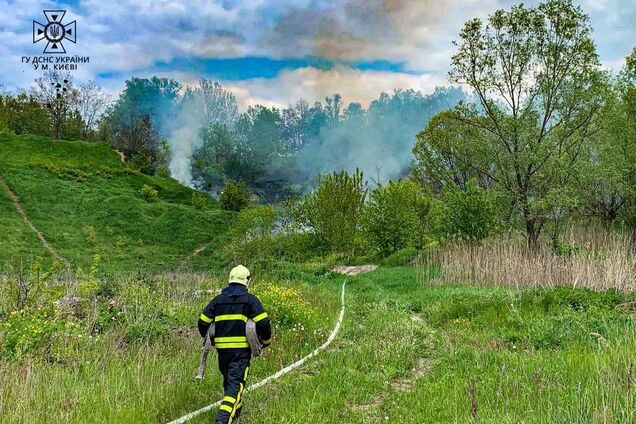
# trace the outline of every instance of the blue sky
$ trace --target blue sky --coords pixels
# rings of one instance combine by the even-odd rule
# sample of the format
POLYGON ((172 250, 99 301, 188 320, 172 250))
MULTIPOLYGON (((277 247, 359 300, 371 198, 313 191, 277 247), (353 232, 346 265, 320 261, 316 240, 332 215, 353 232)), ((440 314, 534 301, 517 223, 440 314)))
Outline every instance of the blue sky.
MULTIPOLYGON (((282 106, 303 97, 313 102, 335 92, 341 93, 346 101, 359 101, 365 104, 381 92, 401 88, 413 88, 429 92, 437 85, 447 84, 447 74, 453 47, 451 43, 465 21, 473 17, 484 17, 498 9, 513 4, 511 0, 201 0, 171 1, 165 0, 97 1, 0 0, 0 22, 1 84, 12 90, 30 85, 39 72, 20 62, 20 56, 41 54, 42 44, 31 44, 32 19, 43 21, 42 9, 67 9, 66 22, 77 19, 78 44, 65 43, 68 53, 91 57, 90 65, 82 65, 73 77, 79 80, 95 79, 108 90, 116 93, 130 76, 150 76, 154 74, 176 78, 184 84, 193 84, 202 77, 218 80, 235 93, 242 106, 257 103, 282 106)), ((636 2, 632 0, 575 0, 590 16, 595 29, 594 36, 604 66, 619 69, 625 56, 636 46, 636 2)))

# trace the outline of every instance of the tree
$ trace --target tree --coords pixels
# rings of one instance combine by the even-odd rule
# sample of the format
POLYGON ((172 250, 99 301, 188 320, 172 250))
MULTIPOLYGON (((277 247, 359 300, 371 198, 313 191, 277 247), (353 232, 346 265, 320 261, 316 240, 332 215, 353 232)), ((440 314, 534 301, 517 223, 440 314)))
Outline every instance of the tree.
POLYGON ((320 240, 336 252, 351 252, 354 246, 354 238, 357 233, 367 192, 367 187, 361 171, 356 170, 353 174, 349 175, 346 171, 336 172, 324 177, 319 177, 317 190, 306 196, 304 209, 307 213, 307 220, 309 225, 320 240))
POLYGON ((179 97, 180 83, 171 79, 154 77, 149 79, 132 78, 126 81, 126 86, 116 102, 109 109, 106 116, 103 120, 100 131, 110 136, 110 144, 115 148, 124 152, 127 158, 131 159, 138 155, 140 156, 134 161, 140 163, 140 169, 144 169, 144 172, 151 173, 157 159, 160 138, 167 134, 170 118, 174 115, 175 105, 179 97), (103 127, 108 126, 107 132, 103 127))
POLYGON ((409 180, 400 180, 396 182, 390 181, 385 186, 381 185, 371 191, 369 201, 365 206, 362 220, 362 224, 366 234, 381 253, 385 256, 400 249, 420 243, 423 238, 424 222, 427 211, 428 202, 421 193, 417 185, 409 180))
POLYGON ((467 242, 479 242, 491 235, 496 227, 496 211, 491 193, 478 187, 474 180, 469 180, 464 191, 450 185, 446 187, 442 196, 442 229, 446 237, 457 238, 467 242))
POLYGON ((34 97, 43 105, 48 112, 51 129, 51 136, 54 138, 75 138, 67 136, 77 127, 77 115, 75 114, 77 99, 79 94, 78 90, 72 82, 70 74, 52 71, 46 71, 43 76, 36 79, 36 86, 33 92, 34 97))
MULTIPOLYGON (((217 124, 209 128, 204 126, 201 131, 201 137, 203 141, 202 146, 195 150, 193 156, 192 167, 193 177, 204 190, 212 190, 213 188, 222 186, 226 178, 226 166, 230 165, 230 160, 236 153, 237 144, 233 134, 229 130, 227 126, 222 124, 217 124)), ((237 174, 228 176, 231 178, 240 179, 241 175, 237 174)))
MULTIPOLYGON (((444 152, 452 155, 455 160, 497 186, 511 199, 530 250, 537 251, 540 234, 553 207, 560 207, 561 197, 553 195, 555 190, 571 183, 576 175, 576 168, 593 128, 593 119, 601 104, 599 62, 592 39, 589 18, 569 0, 549 0, 531 9, 519 4, 507 11, 498 10, 485 21, 474 19, 466 23, 456 44, 458 50, 452 58, 451 81, 468 85, 474 90, 478 105, 463 104, 456 108, 451 120, 470 127, 478 133, 474 138, 457 140, 456 149, 445 148, 444 152)), ((427 139, 427 134, 421 134, 422 145, 435 148, 427 139)))
POLYGON ((104 113, 111 102, 110 96, 94 81, 89 81, 84 83, 80 83, 77 90, 76 104, 76 108, 83 120, 84 126, 82 129, 82 139, 88 139, 92 138, 92 133, 96 128, 99 117, 104 113))
POLYGON ((47 111, 38 101, 34 96, 28 95, 24 92, 20 92, 17 96, 9 96, 1 98, 1 105, 4 124, 7 130, 17 134, 31 134, 45 136, 50 136, 51 127, 49 115, 47 111))

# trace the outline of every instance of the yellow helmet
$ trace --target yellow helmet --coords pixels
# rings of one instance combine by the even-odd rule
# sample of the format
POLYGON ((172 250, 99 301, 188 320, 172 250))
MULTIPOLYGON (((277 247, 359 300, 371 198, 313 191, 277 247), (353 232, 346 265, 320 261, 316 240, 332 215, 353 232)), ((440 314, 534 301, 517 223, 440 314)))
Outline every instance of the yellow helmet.
POLYGON ((238 283, 247 286, 250 278, 251 277, 250 272, 247 268, 242 265, 239 265, 230 270, 229 283, 238 283))

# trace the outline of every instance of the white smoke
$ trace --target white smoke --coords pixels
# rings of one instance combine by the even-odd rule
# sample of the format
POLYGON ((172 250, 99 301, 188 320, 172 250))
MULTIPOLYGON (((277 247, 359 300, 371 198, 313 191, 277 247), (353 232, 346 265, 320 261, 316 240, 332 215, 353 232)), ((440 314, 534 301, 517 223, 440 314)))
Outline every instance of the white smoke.
POLYGON ((238 116, 238 107, 236 98, 219 84, 202 78, 196 88, 186 90, 175 118, 172 125, 172 130, 168 139, 171 151, 171 157, 169 165, 172 177, 183 184, 193 188, 194 184, 192 174, 192 159, 194 151, 203 144, 201 133, 201 128, 209 128, 216 124, 222 124, 232 127, 238 116))

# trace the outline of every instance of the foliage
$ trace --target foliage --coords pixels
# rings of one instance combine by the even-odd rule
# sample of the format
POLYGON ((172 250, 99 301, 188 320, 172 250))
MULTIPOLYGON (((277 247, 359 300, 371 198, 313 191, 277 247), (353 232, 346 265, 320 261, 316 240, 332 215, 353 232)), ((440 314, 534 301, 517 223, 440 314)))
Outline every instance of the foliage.
POLYGON ((246 184, 243 182, 228 181, 225 185, 223 189, 219 194, 219 201, 223 209, 238 212, 245 208, 249 203, 250 199, 246 184))
POLYGON ((276 212, 272 207, 264 205, 249 207, 244 209, 239 212, 234 228, 235 235, 241 240, 247 240, 259 238, 265 238, 270 236, 276 222, 276 212))
POLYGON ((144 184, 140 190, 140 194, 141 193, 143 198, 148 202, 156 202, 158 199, 158 191, 154 188, 148 185, 144 184))
POLYGON ((267 312, 272 322, 278 328, 292 328, 295 326, 307 326, 314 320, 315 314, 313 307, 307 301, 302 298, 297 290, 290 288, 280 287, 272 284, 268 284, 263 288, 260 287, 254 291, 261 301, 267 308, 267 312))
POLYGON ((209 196, 208 194, 197 191, 193 191, 192 194, 191 200, 192 204, 195 208, 200 210, 205 208, 208 205, 209 201, 209 196))
POLYGON ((418 250, 414 247, 407 247, 394 252, 390 255, 382 260, 381 264, 385 266, 391 267, 404 266, 408 266, 412 265, 414 261, 418 254, 418 250))
POLYGON ((412 245, 424 238, 424 224, 428 210, 428 201, 421 193, 416 184, 409 180, 402 180, 395 182, 391 181, 385 186, 379 186, 371 192, 369 201, 365 206, 362 221, 362 225, 367 235, 372 241, 373 246, 383 254, 386 255, 412 245))
POLYGON ((364 181, 362 172, 358 169, 352 175, 344 171, 334 173, 318 178, 318 189, 305 197, 306 221, 317 237, 333 251, 340 252, 350 252, 354 245, 354 239, 358 229, 367 192, 367 185, 364 181))
POLYGON ((155 172, 155 174, 159 177, 166 178, 170 178, 171 176, 171 172, 169 166, 166 164, 160 164, 157 168, 155 172))
POLYGON ((425 176, 437 172, 442 176, 444 184, 461 186, 462 182, 475 176, 483 187, 497 186, 511 201, 517 220, 512 220, 526 234, 529 248, 537 251, 539 235, 554 209, 562 208, 572 190, 561 190, 575 183, 582 158, 581 152, 587 150, 594 117, 602 102, 602 80, 588 16, 568 0, 548 0, 531 9, 519 4, 496 12, 486 20, 474 19, 466 23, 456 44, 457 50, 452 59, 451 81, 467 84, 474 90, 478 104, 462 104, 436 121, 431 121, 427 130, 419 134, 414 150, 419 176, 425 176))
POLYGON ((467 184, 465 191, 450 186, 446 188, 442 196, 443 204, 441 221, 444 234, 448 237, 456 237, 469 242, 478 242, 493 234, 497 226, 497 217, 492 194, 486 190, 479 188, 472 179, 467 184))

